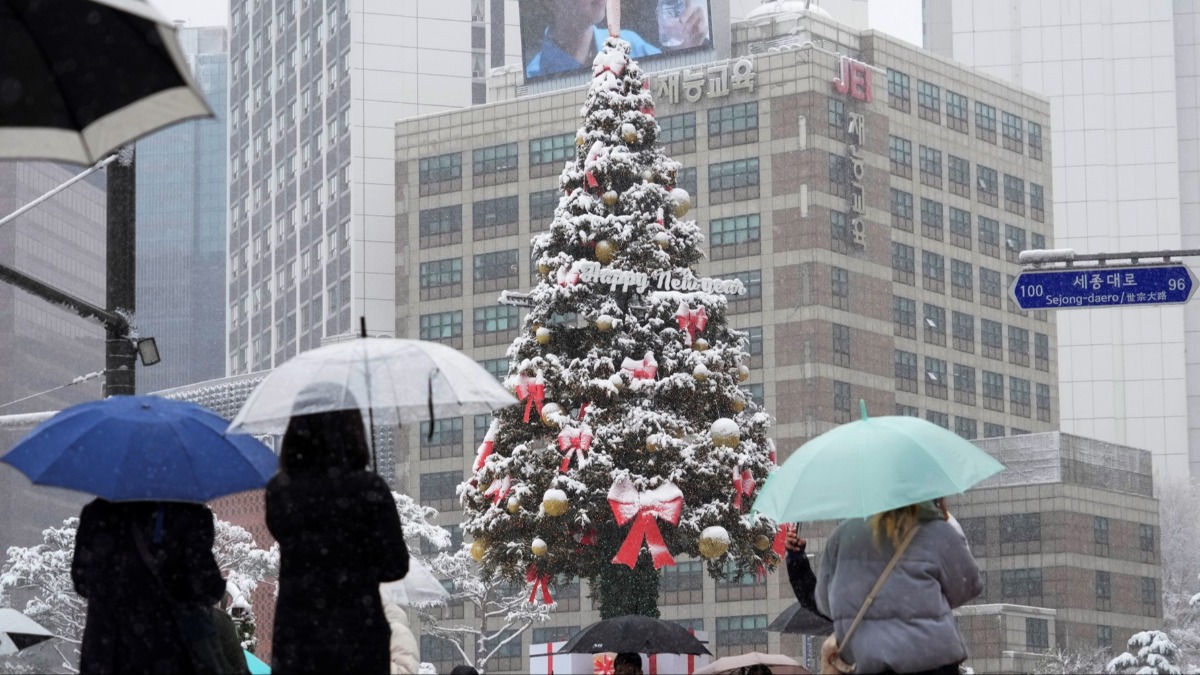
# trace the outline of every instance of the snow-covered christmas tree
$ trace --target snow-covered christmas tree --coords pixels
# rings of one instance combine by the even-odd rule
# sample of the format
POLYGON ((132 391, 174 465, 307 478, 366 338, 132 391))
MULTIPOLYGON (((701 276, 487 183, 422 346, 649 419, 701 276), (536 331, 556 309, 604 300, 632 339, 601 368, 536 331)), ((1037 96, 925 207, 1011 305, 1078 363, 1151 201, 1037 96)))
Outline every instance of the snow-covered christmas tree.
POLYGON ((774 467, 774 450, 766 435, 770 419, 738 384, 749 376, 743 334, 730 328, 725 317, 726 295, 744 291, 739 280, 700 279, 693 268, 702 258, 703 235, 695 222, 682 219, 690 207, 689 194, 675 185, 679 166, 661 150, 649 83, 629 54, 629 44, 612 36, 595 59, 574 161, 566 165, 559 181, 563 194, 549 230, 532 241, 539 275, 522 335, 510 346, 508 383, 523 404, 498 413, 476 460, 474 475, 459 489, 466 513, 464 528, 474 539, 472 553, 487 573, 531 583, 536 597, 545 601, 555 578, 587 578, 603 617, 636 614, 658 616, 658 570, 681 555, 705 558, 710 575, 763 574, 779 562, 775 523, 749 512, 755 491, 774 467))

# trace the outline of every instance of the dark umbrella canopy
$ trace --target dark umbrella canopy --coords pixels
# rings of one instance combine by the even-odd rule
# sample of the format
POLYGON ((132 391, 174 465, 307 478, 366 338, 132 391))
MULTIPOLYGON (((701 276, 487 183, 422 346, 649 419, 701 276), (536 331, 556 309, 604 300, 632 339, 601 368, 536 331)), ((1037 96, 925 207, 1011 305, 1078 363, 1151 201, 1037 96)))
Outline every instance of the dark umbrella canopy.
POLYGON ((800 634, 820 636, 825 636, 833 633, 833 625, 831 621, 812 612, 796 602, 786 609, 767 626, 768 631, 790 634, 800 634))
POLYGON ((165 126, 194 117, 212 117, 212 113, 196 87, 178 45, 175 28, 144 0, 0 0, 0 159, 48 159, 91 165, 118 147, 165 126))
POLYGON ((686 629, 677 624, 639 615, 628 615, 599 621, 586 627, 567 642, 557 653, 580 653, 631 652, 649 654, 665 653, 674 654, 711 654, 701 642, 686 629))

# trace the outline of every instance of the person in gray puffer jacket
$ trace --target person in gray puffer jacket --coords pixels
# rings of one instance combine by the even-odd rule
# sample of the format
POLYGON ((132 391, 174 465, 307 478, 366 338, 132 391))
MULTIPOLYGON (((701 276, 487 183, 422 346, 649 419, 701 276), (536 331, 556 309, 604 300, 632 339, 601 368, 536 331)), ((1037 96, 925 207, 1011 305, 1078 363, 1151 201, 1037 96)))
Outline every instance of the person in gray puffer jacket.
POLYGON ((855 665, 857 673, 904 673, 957 674, 959 665, 969 656, 952 611, 979 595, 983 588, 979 570, 962 533, 948 522, 946 512, 928 501, 875 515, 868 520, 852 519, 840 523, 827 540, 819 567, 815 598, 820 611, 833 619, 842 660, 855 665), (848 643, 842 644, 845 633, 901 541, 912 527, 920 527, 848 643))

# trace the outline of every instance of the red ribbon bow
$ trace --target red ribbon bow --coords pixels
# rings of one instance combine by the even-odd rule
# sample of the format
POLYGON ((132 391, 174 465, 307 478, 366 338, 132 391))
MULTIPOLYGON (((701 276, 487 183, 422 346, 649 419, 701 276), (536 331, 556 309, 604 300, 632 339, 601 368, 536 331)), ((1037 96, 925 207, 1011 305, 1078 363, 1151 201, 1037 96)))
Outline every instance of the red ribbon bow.
POLYGON ((573 286, 579 283, 581 276, 575 265, 568 269, 561 267, 556 271, 557 281, 559 285, 564 287, 573 286))
POLYGON ((762 584, 766 582, 767 576, 767 572, 763 564, 759 563, 757 566, 755 573, 756 584, 762 584))
POLYGON ((585 175, 587 186, 588 191, 591 192, 598 190, 599 186, 599 183, 592 171, 588 170, 585 175))
POLYGON ((501 479, 493 480, 485 492, 483 493, 485 497, 491 496, 492 500, 494 506, 498 506, 502 500, 506 499, 512 488, 512 484, 511 477, 506 475, 501 479))
POLYGON ((772 545, 772 549, 781 559, 786 557, 786 542, 788 534, 792 529, 793 525, 785 523, 779 526, 772 545))
POLYGON ((706 328, 708 321, 706 310, 704 305, 693 311, 686 303, 681 301, 680 305, 675 315, 681 330, 686 331, 687 337, 685 343, 690 346, 694 339, 697 332, 702 331, 706 328))
POLYGON ((526 406, 523 419, 526 423, 530 421, 531 408, 535 405, 540 416, 542 412, 545 394, 545 387, 543 375, 540 370, 534 378, 522 374, 516 376, 516 384, 515 388, 518 399, 526 402, 526 406))
POLYGON ((624 359, 621 367, 622 371, 626 371, 631 379, 646 379, 651 380, 655 379, 658 365, 653 352, 647 351, 645 356, 642 360, 638 361, 628 358, 624 359))
POLYGON ((495 438, 498 432, 499 424, 499 420, 493 420, 483 442, 479 447, 477 451, 477 456, 473 468, 475 472, 481 471, 488 457, 493 453, 495 438))
POLYGON ((733 472, 733 485, 735 489, 735 494, 733 504, 734 508, 740 511, 742 508, 742 496, 750 497, 756 486, 756 481, 749 469, 739 472, 735 469, 733 472))
POLYGON ((615 675, 615 661, 613 657, 607 654, 597 654, 593 656, 593 675, 615 675))
POLYGON ((657 524, 660 519, 673 525, 678 525, 683 505, 683 494, 674 483, 667 482, 652 490, 639 493, 628 476, 622 476, 614 481, 608 494, 608 500, 619 526, 624 526, 627 522, 634 521, 632 526, 616 556, 612 559, 612 563, 620 563, 634 569, 644 540, 650 552, 655 569, 676 564, 667 547, 657 524))
POLYGON ((777 459, 776 447, 771 439, 768 439, 768 455, 771 462, 776 465, 778 464, 777 459))
POLYGON ((558 435, 559 450, 565 454, 561 464, 560 472, 564 473, 568 470, 572 456, 578 456, 578 464, 581 468, 586 462, 586 453, 590 448, 593 438, 591 427, 585 424, 579 427, 564 428, 558 435))
POLYGON ((553 604, 553 600, 549 588, 550 574, 544 574, 539 575, 535 565, 531 565, 527 568, 526 579, 527 583, 533 584, 528 602, 532 604, 535 602, 539 589, 541 590, 543 600, 546 605, 553 604))

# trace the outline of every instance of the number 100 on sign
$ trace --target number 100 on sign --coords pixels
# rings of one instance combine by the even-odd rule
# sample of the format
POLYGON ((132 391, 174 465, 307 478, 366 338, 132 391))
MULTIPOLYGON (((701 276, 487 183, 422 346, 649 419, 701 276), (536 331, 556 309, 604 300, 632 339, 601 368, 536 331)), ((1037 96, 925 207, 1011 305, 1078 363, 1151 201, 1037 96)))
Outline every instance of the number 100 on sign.
POLYGON ((1025 271, 1016 278, 1010 290, 1013 298, 1023 310, 1086 308, 1113 306, 1136 306, 1187 303, 1196 287, 1196 279, 1187 266, 1182 264, 1169 265, 1062 269, 1025 271))

